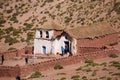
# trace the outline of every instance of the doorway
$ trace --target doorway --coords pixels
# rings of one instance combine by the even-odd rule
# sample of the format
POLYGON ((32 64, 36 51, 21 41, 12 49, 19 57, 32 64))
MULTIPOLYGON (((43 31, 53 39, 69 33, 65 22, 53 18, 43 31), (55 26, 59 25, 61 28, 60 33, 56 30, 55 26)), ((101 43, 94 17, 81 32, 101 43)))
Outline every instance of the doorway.
POLYGON ((69 41, 65 41, 64 44, 65 42, 65 53, 70 52, 69 46, 70 48, 69 41))
POLYGON ((43 46, 43 53, 46 54, 46 48, 47 47, 43 46))

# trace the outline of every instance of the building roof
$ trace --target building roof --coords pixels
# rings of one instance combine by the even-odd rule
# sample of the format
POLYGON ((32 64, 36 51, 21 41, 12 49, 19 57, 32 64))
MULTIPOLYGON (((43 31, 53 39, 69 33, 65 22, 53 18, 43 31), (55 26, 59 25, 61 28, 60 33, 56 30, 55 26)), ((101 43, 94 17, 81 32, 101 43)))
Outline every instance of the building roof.
POLYGON ((96 23, 89 26, 78 27, 71 29, 66 30, 67 33, 73 37, 78 39, 81 38, 93 38, 103 36, 109 34, 115 33, 117 31, 113 30, 113 29, 109 23, 107 22, 98 22, 100 23, 96 23))
POLYGON ((60 26, 57 22, 51 21, 50 21, 45 24, 39 27, 39 28, 49 30, 64 30, 65 27, 64 26, 60 26))

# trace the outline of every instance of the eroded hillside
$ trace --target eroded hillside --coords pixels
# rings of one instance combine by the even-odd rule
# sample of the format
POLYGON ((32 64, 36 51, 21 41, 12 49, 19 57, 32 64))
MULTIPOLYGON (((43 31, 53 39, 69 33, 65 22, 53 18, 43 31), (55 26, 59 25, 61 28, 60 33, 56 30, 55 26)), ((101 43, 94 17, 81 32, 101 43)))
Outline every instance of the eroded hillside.
POLYGON ((18 49, 22 48, 28 44, 31 45, 33 45, 33 41, 35 29, 37 27, 39 27, 44 24, 52 20, 56 22, 59 22, 60 25, 69 28, 73 28, 77 26, 84 26, 89 25, 94 23, 99 22, 106 20, 111 23, 111 25, 119 31, 120 25, 120 15, 119 17, 120 11, 120 1, 118 0, 8 0, 4 1, 0 1, 0 45, 1 51, 4 51, 13 49, 17 48, 18 49))

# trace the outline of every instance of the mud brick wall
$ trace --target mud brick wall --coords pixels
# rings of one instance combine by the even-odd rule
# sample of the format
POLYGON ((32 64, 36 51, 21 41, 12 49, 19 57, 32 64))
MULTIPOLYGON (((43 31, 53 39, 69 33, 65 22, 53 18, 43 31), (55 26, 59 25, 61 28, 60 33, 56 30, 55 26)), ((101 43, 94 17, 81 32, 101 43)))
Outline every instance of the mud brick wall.
POLYGON ((76 48, 79 49, 77 51, 81 54, 87 53, 90 52, 94 52, 104 50, 102 48, 98 47, 80 47, 76 48))
POLYGON ((0 53, 0 61, 1 59, 1 55, 4 54, 4 56, 5 60, 9 60, 14 58, 15 56, 16 58, 17 52, 18 51, 7 51, 9 52, 4 52, 0 53))
POLYGON ((82 61, 82 62, 88 59, 98 59, 106 57, 110 54, 113 53, 118 54, 116 53, 120 54, 119 53, 117 50, 111 49, 108 49, 104 50, 95 52, 80 54, 68 57, 67 57, 56 59, 51 60, 43 62, 33 64, 29 64, 24 66, 19 66, 17 65, 13 67, 5 66, 0 66, 0 77, 6 76, 7 77, 15 77, 19 75, 19 76, 23 77, 28 75, 33 72, 38 71, 44 71, 49 69, 53 69, 56 64, 59 64, 63 66, 74 64, 79 63, 82 61))
POLYGON ((118 41, 118 33, 114 33, 116 34, 112 34, 100 37, 92 39, 81 39, 77 40, 77 45, 78 49, 80 47, 101 47, 107 44, 113 43, 118 41))
POLYGON ((16 65, 15 67, 5 66, 0 66, 0 77, 7 77, 5 76, 10 77, 15 77, 19 75, 20 75, 20 70, 19 66, 16 65))
MULTIPOLYGON (((25 52, 26 48, 24 48, 19 50, 13 51, 2 52, 1 51, 0 56, 3 54, 4 54, 5 60, 15 59, 13 58, 21 56, 24 54, 25 54, 25 52)), ((32 47, 27 47, 29 55, 30 54, 32 54, 32 47)), ((1 56, 0 59, 1 61, 1 56)))
POLYGON ((117 54, 119 52, 116 50, 111 50, 113 49, 109 50, 106 50, 95 52, 88 53, 82 54, 77 55, 63 58, 51 60, 47 61, 34 64, 31 64, 24 66, 21 67, 21 76, 26 76, 31 73, 35 71, 44 71, 49 69, 53 69, 56 64, 60 64, 60 65, 64 66, 72 64, 81 63, 79 62, 84 61, 88 59, 98 59, 106 57, 110 54, 113 53, 117 54))

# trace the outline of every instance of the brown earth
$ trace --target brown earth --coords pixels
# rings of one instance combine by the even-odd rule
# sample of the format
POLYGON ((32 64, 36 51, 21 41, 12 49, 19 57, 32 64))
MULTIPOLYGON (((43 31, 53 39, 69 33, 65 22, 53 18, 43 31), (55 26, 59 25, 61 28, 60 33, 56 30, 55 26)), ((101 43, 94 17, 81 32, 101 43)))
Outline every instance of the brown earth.
MULTIPOLYGON (((82 77, 85 76, 90 80, 90 79, 94 79, 96 80, 97 77, 97 80, 104 80, 102 79, 107 80, 108 78, 112 78, 112 80, 118 80, 120 79, 120 74, 120 70, 112 66, 110 66, 111 62, 110 64, 111 61, 116 61, 120 63, 120 57, 120 55, 118 55, 119 57, 116 58, 112 58, 108 57, 100 59, 94 60, 95 63, 101 64, 104 63, 102 64, 106 63, 106 65, 101 65, 93 67, 94 66, 86 66, 86 63, 82 62, 81 62, 77 64, 72 65, 64 66, 64 69, 58 70, 50 69, 52 70, 43 71, 41 72, 43 76, 44 77, 36 78, 31 79, 33 78, 27 79, 28 80, 61 80, 61 78, 67 78, 62 80, 72 80, 71 77, 75 75, 79 75, 81 77, 77 80, 82 80, 82 77), (77 71, 76 69, 78 69, 81 65, 82 69, 77 71), (119 74, 119 75, 112 75, 116 73, 117 73, 119 74), (95 75, 94 72, 94 71, 96 71, 95 75)), ((0 78, 0 80, 15 80, 15 78, 3 77, 4 78, 0 78)), ((28 78, 30 76, 29 74, 28 78)))

